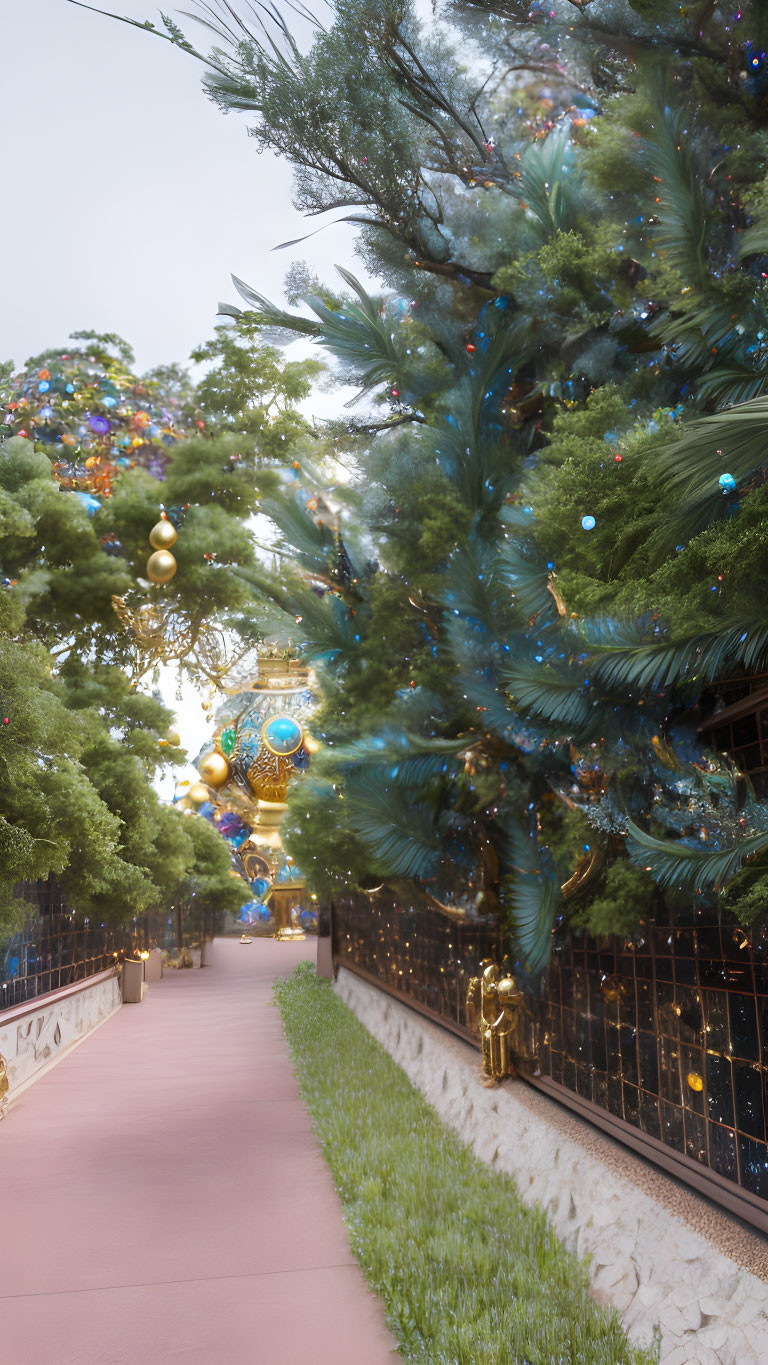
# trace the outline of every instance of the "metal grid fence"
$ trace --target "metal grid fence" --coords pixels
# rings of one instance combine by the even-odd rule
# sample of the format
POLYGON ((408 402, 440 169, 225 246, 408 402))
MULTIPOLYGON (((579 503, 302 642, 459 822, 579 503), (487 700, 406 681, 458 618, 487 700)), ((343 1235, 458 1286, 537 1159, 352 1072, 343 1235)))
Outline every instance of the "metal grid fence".
POLYGON ((135 936, 131 931, 90 920, 70 910, 63 900, 54 877, 44 881, 21 884, 16 893, 30 903, 30 914, 21 931, 0 943, 0 1010, 7 1009, 83 980, 116 965, 132 948, 135 936))
MULTIPOLYGON (((686 924, 659 908, 655 923, 630 940, 596 940, 558 930, 548 973, 538 998, 531 1002, 535 1057, 528 1062, 529 1079, 562 1097, 569 1091, 580 1111, 609 1128, 612 1121, 646 1136, 654 1159, 693 1168, 743 1198, 768 1201, 768 930, 746 934, 731 923, 720 922, 715 911, 691 907, 686 924)), ((417 898, 398 901, 386 891, 372 895, 347 895, 333 901, 334 964, 351 968, 476 1042, 467 1025, 466 987, 486 957, 510 970, 505 934, 489 920, 455 922, 417 898)))

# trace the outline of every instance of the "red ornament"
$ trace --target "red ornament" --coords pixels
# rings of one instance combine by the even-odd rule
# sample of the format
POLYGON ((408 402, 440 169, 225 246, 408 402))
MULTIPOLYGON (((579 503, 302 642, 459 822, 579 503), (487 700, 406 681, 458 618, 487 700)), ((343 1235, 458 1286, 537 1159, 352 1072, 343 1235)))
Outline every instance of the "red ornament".
POLYGON ((621 463, 623 460, 623 456, 620 454, 616 454, 614 458, 616 463, 621 463))
POLYGON ((4 717, 3 720, 3 724, 8 726, 9 722, 9 717, 4 717))
POLYGON ((399 391, 396 389, 392 389, 392 396, 397 397, 399 396, 399 391))
POLYGON ((476 349, 475 345, 471 343, 468 343, 465 348, 468 353, 474 353, 476 349))

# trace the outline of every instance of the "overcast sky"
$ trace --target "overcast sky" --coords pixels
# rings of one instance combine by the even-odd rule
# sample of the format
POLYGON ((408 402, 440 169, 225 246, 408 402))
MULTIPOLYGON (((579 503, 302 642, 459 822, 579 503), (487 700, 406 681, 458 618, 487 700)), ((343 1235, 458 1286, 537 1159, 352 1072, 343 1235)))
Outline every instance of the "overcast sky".
MULTIPOLYGON (((4 187, 0 232, 0 359, 18 363, 47 347, 62 344, 72 330, 118 331, 134 346, 140 371, 161 362, 186 361, 191 348, 211 335, 219 299, 238 301, 229 277, 233 272, 271 296, 280 296, 284 273, 293 259, 306 259, 319 274, 330 279, 336 261, 363 273, 353 258, 353 229, 334 226, 300 247, 272 254, 272 247, 313 227, 292 208, 290 169, 267 154, 258 155, 244 115, 222 115, 202 92, 202 65, 159 39, 58 0, 0 0, 4 65, 0 99, 0 148, 4 187)), ((105 9, 160 23, 152 0, 101 0, 105 9)), ((183 25, 201 48, 207 47, 205 30, 184 18, 183 25)))

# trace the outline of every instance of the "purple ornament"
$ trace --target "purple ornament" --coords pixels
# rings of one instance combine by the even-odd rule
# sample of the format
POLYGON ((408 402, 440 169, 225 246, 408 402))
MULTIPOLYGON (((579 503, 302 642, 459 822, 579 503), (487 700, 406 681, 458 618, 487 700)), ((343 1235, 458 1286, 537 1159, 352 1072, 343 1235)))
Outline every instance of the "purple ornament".
POLYGON ((97 414, 89 417, 89 425, 92 431, 99 435, 107 434, 110 430, 110 422, 104 417, 97 414))

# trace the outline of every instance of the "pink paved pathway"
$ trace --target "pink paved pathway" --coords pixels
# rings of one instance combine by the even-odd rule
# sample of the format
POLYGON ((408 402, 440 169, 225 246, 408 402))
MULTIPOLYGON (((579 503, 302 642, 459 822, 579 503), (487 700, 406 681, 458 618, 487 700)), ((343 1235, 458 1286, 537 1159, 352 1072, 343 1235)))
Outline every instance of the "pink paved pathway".
POLYGON ((0 1360, 3 1365, 311 1365, 395 1365, 396 1357, 379 1301, 369 1293, 350 1249, 333 1183, 297 1091, 277 1010, 270 1006, 272 981, 315 952, 314 940, 299 944, 218 940, 210 970, 168 973, 139 1006, 126 1006, 21 1097, 0 1127, 0 1360))

